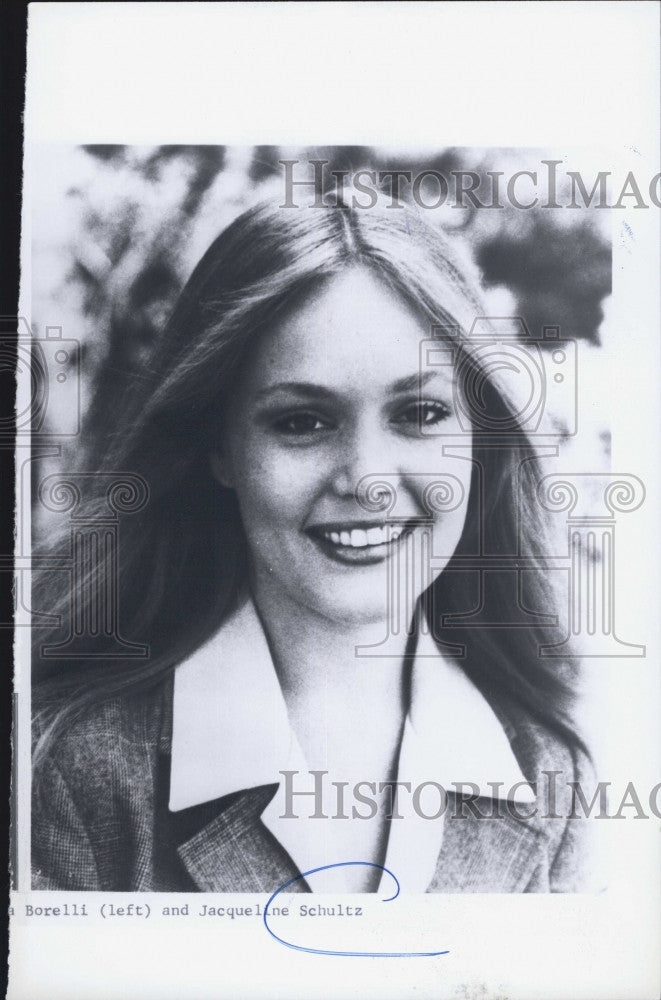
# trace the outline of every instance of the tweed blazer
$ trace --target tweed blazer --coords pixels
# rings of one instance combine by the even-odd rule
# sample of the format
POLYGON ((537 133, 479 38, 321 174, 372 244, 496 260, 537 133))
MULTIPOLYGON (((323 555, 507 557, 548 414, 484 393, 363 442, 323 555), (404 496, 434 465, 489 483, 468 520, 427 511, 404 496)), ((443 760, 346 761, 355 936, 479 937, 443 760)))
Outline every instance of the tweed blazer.
MULTIPOLYGON (((174 813, 168 807, 172 729, 173 683, 171 675, 149 691, 110 699, 76 722, 57 742, 33 790, 32 843, 33 889, 59 890, 221 892, 272 892, 299 873, 290 856, 259 819, 278 786, 267 785, 243 790, 174 813)), ((571 782, 584 780, 590 770, 583 753, 575 752, 513 704, 494 706, 527 781, 545 783, 544 771, 554 771, 555 802, 551 810, 545 802, 529 819, 509 811, 490 819, 470 809, 447 809, 442 821, 445 825, 441 849, 427 892, 460 893, 577 892, 594 888, 586 879, 590 860, 585 851, 586 819, 571 818, 571 782)), ((291 886, 292 891, 311 891, 302 878, 291 886)))

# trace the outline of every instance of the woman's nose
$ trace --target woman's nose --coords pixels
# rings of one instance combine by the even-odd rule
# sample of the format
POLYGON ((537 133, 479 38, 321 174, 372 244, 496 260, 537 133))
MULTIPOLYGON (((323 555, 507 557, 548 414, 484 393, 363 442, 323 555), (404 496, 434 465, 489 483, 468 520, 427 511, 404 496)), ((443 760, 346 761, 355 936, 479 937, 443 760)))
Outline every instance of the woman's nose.
POLYGON ((389 448, 388 435, 378 427, 361 426, 355 429, 339 443, 330 477, 330 485, 334 493, 341 497, 355 496, 359 483, 368 476, 386 472, 392 475, 395 471, 396 459, 389 448))

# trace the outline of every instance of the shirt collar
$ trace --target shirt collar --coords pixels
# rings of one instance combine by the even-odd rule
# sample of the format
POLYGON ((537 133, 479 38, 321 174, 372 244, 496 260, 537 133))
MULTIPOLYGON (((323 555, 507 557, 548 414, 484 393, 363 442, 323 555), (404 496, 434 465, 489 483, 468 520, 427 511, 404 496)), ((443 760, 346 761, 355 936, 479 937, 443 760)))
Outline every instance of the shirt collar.
MULTIPOLYGON (((240 790, 279 782, 281 769, 307 770, 302 751, 291 728, 283 696, 265 636, 252 600, 248 600, 211 639, 175 670, 170 794, 169 809, 178 811, 240 790)), ((512 787, 520 785, 511 797, 518 801, 533 801, 535 796, 523 777, 502 725, 490 705, 458 665, 442 657, 430 635, 423 631, 419 638, 411 679, 411 699, 400 756, 400 780, 435 781, 451 792, 455 782, 472 782, 486 798, 505 798, 512 787), (417 773, 404 775, 401 768, 405 760, 417 773)))

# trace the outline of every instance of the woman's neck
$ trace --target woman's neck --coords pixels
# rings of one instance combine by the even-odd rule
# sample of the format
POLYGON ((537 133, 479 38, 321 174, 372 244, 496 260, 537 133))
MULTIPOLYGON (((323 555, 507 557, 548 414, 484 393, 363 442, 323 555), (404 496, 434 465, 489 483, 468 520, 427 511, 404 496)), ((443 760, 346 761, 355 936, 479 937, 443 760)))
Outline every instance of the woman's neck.
POLYGON ((292 600, 265 581, 261 586, 257 580, 253 585, 254 599, 266 633, 291 721, 311 767, 324 765, 324 755, 329 763, 349 767, 359 750, 364 757, 364 765, 390 769, 399 741, 405 710, 406 634, 401 637, 401 649, 394 649, 390 642, 388 657, 358 656, 356 647, 378 645, 386 635, 387 622, 354 623, 334 622, 292 600))
POLYGON ((346 686, 354 690, 368 684, 374 694, 381 690, 392 690, 393 683, 399 683, 402 677, 407 638, 403 633, 396 642, 389 636, 387 656, 364 656, 357 652, 362 647, 377 647, 386 638, 388 623, 386 619, 365 623, 337 622, 309 609, 268 585, 254 583, 253 596, 267 636, 283 691, 309 688, 319 694, 321 683, 339 689, 346 686))

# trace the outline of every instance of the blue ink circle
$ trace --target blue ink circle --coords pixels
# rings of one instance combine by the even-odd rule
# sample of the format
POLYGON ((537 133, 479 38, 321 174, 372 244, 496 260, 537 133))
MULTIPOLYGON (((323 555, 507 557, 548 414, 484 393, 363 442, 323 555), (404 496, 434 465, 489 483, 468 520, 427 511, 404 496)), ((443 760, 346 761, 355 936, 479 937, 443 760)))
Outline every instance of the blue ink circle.
POLYGON ((309 870, 293 877, 277 889, 270 897, 265 907, 263 915, 263 922, 266 929, 271 936, 281 944, 291 949, 312 954, 345 957, 394 958, 433 957, 448 954, 449 950, 426 952, 370 952, 325 950, 301 946, 279 937, 268 925, 269 907, 277 896, 298 880, 303 879, 318 872, 335 868, 350 866, 365 866, 379 869, 391 876, 395 883, 396 889, 394 895, 381 901, 390 902, 397 898, 400 892, 400 884, 394 873, 384 866, 376 863, 363 861, 350 861, 326 865, 309 870))

